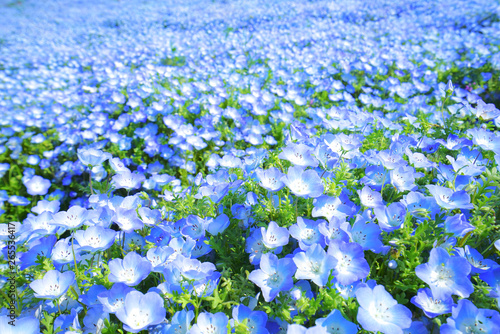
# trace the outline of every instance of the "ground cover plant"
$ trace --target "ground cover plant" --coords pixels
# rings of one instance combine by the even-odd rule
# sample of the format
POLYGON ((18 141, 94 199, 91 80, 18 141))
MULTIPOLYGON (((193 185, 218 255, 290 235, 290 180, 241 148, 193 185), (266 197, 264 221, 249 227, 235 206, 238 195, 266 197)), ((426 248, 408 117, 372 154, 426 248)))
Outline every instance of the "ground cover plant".
POLYGON ((16 1, 0 3, 0 321, 1 333, 500 333, 500 183, 500 7, 496 0, 441 1, 108 1, 16 1))

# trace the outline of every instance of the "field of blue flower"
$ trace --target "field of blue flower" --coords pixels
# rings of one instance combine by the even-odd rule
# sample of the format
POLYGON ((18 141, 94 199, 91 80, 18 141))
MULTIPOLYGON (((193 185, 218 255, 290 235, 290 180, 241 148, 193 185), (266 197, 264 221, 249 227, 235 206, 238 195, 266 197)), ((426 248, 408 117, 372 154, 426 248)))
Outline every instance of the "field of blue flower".
POLYGON ((112 333, 347 333, 500 333, 500 2, 493 0, 383 0, 377 1, 191 0, 0 1, 0 334, 112 333))

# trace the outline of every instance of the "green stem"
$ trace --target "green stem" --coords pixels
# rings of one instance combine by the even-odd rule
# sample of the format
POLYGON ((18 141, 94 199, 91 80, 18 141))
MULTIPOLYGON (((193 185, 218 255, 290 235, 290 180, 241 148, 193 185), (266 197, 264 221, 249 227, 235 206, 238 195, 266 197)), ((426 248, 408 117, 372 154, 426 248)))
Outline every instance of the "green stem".
POLYGON ((89 168, 89 188, 90 186, 91 195, 93 195, 94 194, 92 184, 92 171, 90 167, 89 168))

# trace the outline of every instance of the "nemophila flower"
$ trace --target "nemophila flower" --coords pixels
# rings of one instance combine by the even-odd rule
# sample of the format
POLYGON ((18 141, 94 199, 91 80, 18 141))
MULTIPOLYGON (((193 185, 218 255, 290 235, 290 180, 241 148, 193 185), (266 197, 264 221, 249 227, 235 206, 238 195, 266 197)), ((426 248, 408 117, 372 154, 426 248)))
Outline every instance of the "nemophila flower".
POLYGON ((408 147, 405 151, 405 152, 408 157, 410 163, 416 168, 434 168, 438 165, 434 162, 429 161, 427 157, 424 154, 416 152, 412 152, 408 147))
POLYGON ((130 292, 135 290, 123 283, 114 283, 110 290, 105 291, 101 292, 96 297, 103 306, 103 311, 109 313, 116 313, 119 309, 123 307, 125 300, 126 295, 130 292))
POLYGON ((109 313, 103 312, 103 305, 94 305, 88 309, 83 320, 84 327, 83 329, 84 333, 101 333, 105 326, 106 319, 109 323, 109 313))
POLYGON ((442 139, 436 139, 436 142, 439 143, 445 147, 450 150, 459 150, 463 148, 463 147, 472 146, 472 141, 471 141, 466 138, 461 138, 454 134, 450 134, 446 140, 446 141, 442 139))
POLYGON ((251 264, 257 265, 259 264, 264 250, 266 250, 266 246, 264 244, 262 234, 262 229, 255 229, 251 234, 246 240, 245 252, 249 254, 249 259, 251 264))
POLYGON ((77 152, 78 157, 82 164, 86 166, 91 167, 99 166, 105 161, 111 158, 111 154, 102 151, 97 149, 91 148, 79 148, 77 152))
POLYGON ((14 322, 8 315, 2 315, 0 318, 0 332, 3 334, 40 334, 40 320, 33 316, 28 316, 16 318, 14 322), (11 324, 14 323, 14 325, 11 324))
POLYGON ((414 168, 410 166, 400 166, 390 171, 390 175, 391 183, 399 192, 415 190, 417 187, 415 183, 415 179, 425 175, 421 173, 416 173, 414 168))
POLYGON ((231 327, 237 327, 239 323, 245 325, 249 333, 256 334, 261 334, 268 333, 266 326, 267 321, 268 317, 266 313, 262 311, 252 311, 252 309, 247 306, 241 304, 234 307, 232 311, 231 327))
POLYGON ((217 235, 223 232, 229 227, 230 223, 229 217, 225 214, 221 214, 215 218, 206 218, 206 225, 205 227, 208 232, 212 235, 217 235))
POLYGON ((142 221, 145 225, 152 226, 154 226, 161 222, 161 212, 157 209, 151 209, 147 207, 142 207, 138 209, 138 212, 142 221))
POLYGON ((335 152, 329 147, 325 144, 318 144, 314 150, 314 154, 324 169, 329 170, 330 170, 335 166, 338 164, 339 159, 339 155, 335 152))
POLYGON ((316 221, 299 217, 297 217, 297 223, 289 227, 290 235, 298 241, 300 249, 305 251, 311 246, 317 243, 323 247, 326 245, 324 236, 319 232, 319 224, 325 221, 320 220, 316 221))
POLYGON ((312 148, 303 144, 297 144, 291 143, 284 147, 282 151, 278 156, 281 159, 287 160, 296 166, 305 167, 318 167, 318 160, 314 157, 312 148))
POLYGON ((476 162, 472 162, 468 160, 465 156, 459 155, 456 159, 450 156, 446 156, 448 160, 452 165, 453 169, 457 176, 454 176, 452 181, 454 182, 456 188, 466 186, 469 182, 468 181, 470 176, 477 176, 481 174, 486 170, 486 166, 483 166, 476 162))
POLYGON ((323 246, 333 240, 341 240, 347 242, 349 241, 349 236, 346 231, 349 224, 345 219, 341 219, 336 217, 332 217, 328 223, 324 221, 320 221, 318 225, 318 230, 325 238, 323 246))
POLYGON ((76 330, 81 330, 81 328, 78 317, 78 313, 76 309, 71 309, 71 314, 62 314, 55 319, 54 321, 53 328, 62 330, 65 333, 75 333, 70 331, 71 327, 76 330))
POLYGON ((160 227, 153 227, 150 231, 149 235, 146 236, 145 240, 150 242, 157 246, 161 246, 168 245, 168 244, 170 240, 170 234, 160 227))
POLYGON ((123 188, 129 191, 133 189, 137 189, 140 188, 142 182, 145 181, 145 177, 143 174, 124 171, 113 176, 112 178, 112 182, 115 188, 118 189, 123 188))
POLYGON ((249 276, 249 280, 251 281, 261 288, 265 301, 270 302, 278 295, 280 291, 286 291, 292 288, 293 284, 293 279, 292 277, 296 270, 296 266, 291 258, 278 259, 278 257, 271 253, 267 253, 261 256, 260 269, 252 271, 249 276))
POLYGON ((324 186, 317 172, 313 170, 304 170, 304 168, 297 166, 289 167, 287 175, 283 176, 281 180, 285 183, 286 186, 290 189, 293 194, 299 197, 310 198, 316 198, 322 195, 324 188, 324 186))
POLYGON ((81 251, 91 251, 89 252, 103 251, 109 248, 115 242, 116 232, 113 230, 105 228, 98 226, 92 226, 84 230, 79 230, 75 232, 75 238, 79 245, 81 251))
POLYGON ((368 276, 370 269, 368 263, 364 257, 363 249, 358 243, 347 243, 340 240, 334 240, 329 243, 328 254, 334 257, 337 261, 333 273, 338 282, 343 285, 348 285, 360 279, 362 279, 368 276))
POLYGON ((364 186, 362 190, 361 191, 357 190, 362 205, 363 205, 369 208, 373 208, 384 205, 381 193, 371 190, 369 186, 364 186))
POLYGON ((31 209, 31 211, 37 214, 42 214, 43 212, 47 212, 54 213, 58 212, 60 207, 60 201, 56 200, 53 201, 41 200, 39 201, 38 201, 36 206, 31 209))
POLYGON ((471 271, 471 267, 466 259, 458 256, 450 256, 446 250, 440 247, 432 249, 430 253, 429 262, 420 265, 415 268, 415 272, 418 277, 429 285, 434 296, 441 299, 451 295, 457 295, 465 299, 475 290, 468 276, 471 271))
POLYGON ((414 217, 418 219, 424 219, 427 217, 434 220, 435 215, 440 212, 440 208, 437 204, 436 200, 431 196, 426 196, 421 193, 417 192, 410 192, 402 198, 401 203, 405 205, 409 213, 414 217))
POLYGON ((194 247, 195 247, 196 243, 193 239, 189 238, 185 239, 181 237, 176 237, 178 238, 172 238, 168 246, 172 248, 174 251, 176 255, 182 255, 189 258, 194 247))
POLYGON ((276 222, 272 221, 269 224, 267 230, 265 227, 261 227, 262 239, 263 245, 269 249, 275 249, 287 245, 289 241, 289 231, 285 228, 278 226, 276 222))
POLYGON ((355 293, 357 300, 360 305, 357 316, 357 320, 365 330, 376 332, 379 331, 385 334, 402 334, 404 329, 409 328, 411 324, 412 313, 408 308, 398 303, 382 285, 378 285, 373 288, 367 287, 360 287, 355 293))
POLYGON ((108 160, 111 167, 114 171, 118 173, 125 172, 130 172, 130 171, 123 162, 123 161, 118 158, 113 158, 108 160))
POLYGON ((286 185, 280 179, 285 175, 276 168, 272 167, 266 170, 261 169, 257 169, 255 172, 259 181, 259 185, 260 185, 267 190, 275 192, 283 188, 286 185))
POLYGON ((393 169, 407 165, 407 162, 403 159, 402 155, 396 154, 391 153, 393 152, 385 151, 380 151, 377 155, 377 157, 384 167, 388 170, 393 170, 393 169))
POLYGON ((497 267, 500 267, 495 261, 489 259, 485 259, 477 250, 467 245, 463 248, 455 248, 455 250, 458 255, 467 259, 471 266, 471 274, 480 274, 491 270, 497 267))
POLYGON ((496 311, 488 309, 478 309, 472 302, 467 299, 461 299, 452 310, 452 316, 448 318, 446 324, 441 325, 440 329, 440 333, 444 334, 467 333, 496 333, 500 332, 500 314, 496 311))
POLYGON ((129 209, 120 207, 115 210, 115 214, 113 216, 111 220, 117 224, 120 228, 122 230, 128 233, 141 229, 144 225, 142 221, 139 218, 135 209, 129 209))
POLYGON ((60 239, 54 246, 51 253, 51 258, 54 263, 59 270, 61 265, 69 263, 71 264, 75 258, 78 263, 80 260, 80 247, 77 245, 72 245, 69 237, 65 239, 60 239))
POLYGON ((42 279, 38 279, 29 284, 30 288, 35 292, 34 296, 37 298, 46 299, 55 299, 61 297, 75 281, 75 274, 73 271, 69 271, 62 273, 56 270, 51 270, 46 273, 42 279))
POLYGON ((151 263, 146 259, 142 257, 138 254, 134 252, 130 252, 122 259, 114 259, 109 262, 109 268, 110 272, 107 279, 111 282, 119 282, 124 283, 129 286, 134 286, 140 283, 144 279, 148 276, 152 269, 151 263))
POLYGON ((181 234, 186 237, 189 237, 196 240, 204 236, 205 236, 205 229, 206 221, 197 216, 193 215, 191 215, 186 218, 186 226, 181 230, 181 234))
POLYGON ((38 257, 44 258, 48 258, 51 254, 53 248, 58 238, 54 235, 50 235, 48 236, 35 239, 28 244, 29 249, 30 250, 20 255, 20 270, 23 270, 32 266, 36 264, 38 257))
POLYGON ((170 323, 165 326, 165 330, 158 333, 173 334, 187 334, 191 327, 191 323, 195 316, 193 310, 183 310, 175 313, 172 317, 170 323))
POLYGON ((436 200, 437 204, 442 208, 451 210, 456 209, 473 209, 474 207, 470 202, 470 197, 468 193, 464 190, 456 191, 445 187, 434 185, 427 185, 426 187, 436 200))
POLYGON ((479 146, 484 150, 490 150, 496 152, 500 150, 500 136, 488 130, 481 128, 473 128, 475 129, 470 129, 466 132, 472 137, 473 144, 479 146))
POLYGON ((389 171, 380 165, 374 165, 368 166, 365 170, 365 176, 360 179, 359 182, 377 191, 380 191, 384 185, 390 183, 389 171))
POLYGON ((333 217, 343 218, 352 216, 356 213, 358 209, 355 204, 351 201, 346 193, 342 192, 339 197, 332 197, 324 195, 318 197, 313 200, 313 204, 312 217, 325 217, 328 221, 333 217))
MULTIPOLYGON (((390 246, 386 246, 382 243, 381 230, 380 226, 358 215, 356 220, 352 227, 348 224, 344 226, 346 226, 346 231, 350 238, 352 242, 359 244, 364 250, 370 250, 375 253, 380 253, 385 254, 389 250, 390 246)), ((347 242, 348 240, 342 240, 347 242)))
POLYGON ((435 297, 432 292, 428 287, 423 289, 419 289, 416 296, 412 297, 411 303, 423 310, 425 315, 430 318, 433 318, 442 314, 451 313, 452 307, 454 304, 453 300, 451 296, 447 296, 440 299, 435 297))
POLYGON ((25 206, 30 204, 31 202, 26 198, 22 196, 14 195, 13 195, 9 197, 8 202, 13 206, 25 206))
POLYGON ((116 313, 117 318, 124 324, 124 330, 134 333, 137 333, 145 329, 150 326, 159 324, 160 322, 164 321, 166 314, 166 310, 164 307, 164 300, 160 295, 154 292, 149 292, 145 294, 135 290, 130 292, 126 295, 123 307, 117 310, 116 313))
POLYGON ((42 176, 35 175, 25 182, 24 183, 27 189, 28 194, 32 195, 33 196, 38 195, 42 195, 40 196, 46 195, 51 185, 50 181, 41 177, 42 176))
POLYGON ((383 231, 387 232, 391 232, 395 230, 400 228, 404 222, 406 217, 406 209, 404 205, 399 202, 395 202, 386 207, 384 206, 379 206, 374 208, 374 212, 380 227, 383 231))
POLYGON ((327 316, 328 317, 316 319, 315 324, 320 327, 323 327, 327 333, 332 333, 353 334, 358 333, 358 329, 356 325, 349 321, 344 318, 339 310, 335 309, 327 316))
POLYGON ((337 265, 337 260, 330 255, 328 255, 321 245, 315 244, 308 248, 306 252, 299 252, 294 255, 293 260, 297 268, 295 275, 295 279, 310 279, 316 284, 321 287, 327 285, 329 277, 332 270, 337 265))
POLYGON ((475 230, 475 226, 471 225, 467 220, 464 214, 457 214, 452 216, 447 216, 444 223, 445 232, 453 234, 456 237, 464 237, 468 233, 475 230))
POLYGON ((78 301, 90 307, 95 305, 99 305, 101 304, 98 298, 99 293, 107 292, 107 289, 102 285, 93 285, 83 294, 78 298, 78 301))
POLYGON ((214 314, 206 312, 202 312, 198 317, 196 324, 191 327, 190 333, 195 334, 205 334, 218 333, 222 334, 227 333, 227 327, 229 320, 227 316, 223 312, 219 312, 214 314))
POLYGON ((66 211, 61 211, 57 213, 53 216, 53 224, 55 225, 64 227, 68 229, 75 229, 83 225, 86 220, 88 216, 88 212, 85 208, 75 205, 71 207, 66 211))

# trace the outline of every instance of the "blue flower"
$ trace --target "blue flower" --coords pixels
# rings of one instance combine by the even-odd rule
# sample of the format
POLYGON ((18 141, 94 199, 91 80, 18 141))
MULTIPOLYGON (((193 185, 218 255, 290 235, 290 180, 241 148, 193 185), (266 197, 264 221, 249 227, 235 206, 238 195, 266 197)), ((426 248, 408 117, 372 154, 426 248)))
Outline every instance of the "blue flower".
POLYGON ((246 240, 245 252, 249 254, 249 259, 251 264, 258 265, 260 262, 263 252, 266 248, 263 241, 262 230, 260 229, 255 229, 251 234, 246 240))
MULTIPOLYGON (((390 246, 386 246, 382 243, 381 232, 381 228, 376 224, 366 219, 362 216, 358 215, 356 220, 352 227, 350 225, 346 225, 347 228, 346 231, 350 237, 351 241, 356 243, 360 245, 364 250, 370 250, 375 253, 380 253, 385 254, 389 250, 390 246)), ((348 240, 344 240, 345 242, 350 241, 348 240)))
POLYGON ((360 183, 369 186, 375 190, 380 191, 384 185, 390 183, 390 178, 389 173, 383 166, 377 165, 366 167, 365 172, 365 176, 359 180, 360 183))
POLYGON ((353 323, 349 321, 344 318, 339 310, 335 309, 326 317, 317 319, 315 323, 317 326, 325 328, 326 332, 329 333, 357 334, 358 332, 358 327, 353 323))
POLYGON ((486 309, 479 309, 470 301, 466 299, 462 299, 458 301, 458 305, 452 308, 452 316, 447 319, 447 323, 442 325, 440 328, 440 333, 443 334, 470 333, 500 333, 500 315, 497 311, 486 309))
POLYGON ((86 166, 91 167, 99 166, 105 161, 111 158, 111 154, 102 151, 97 149, 91 148, 80 148, 77 152, 78 157, 82 164, 86 166))
POLYGON ((111 313, 116 313, 119 309, 123 307, 126 295, 130 292, 135 290, 123 283, 115 283, 110 290, 105 291, 101 292, 97 295, 97 298, 104 308, 103 307, 104 312, 111 313))
POLYGON ((296 166, 305 167, 317 167, 319 164, 317 159, 312 155, 313 151, 310 147, 303 144, 296 144, 292 143, 285 147, 284 147, 282 151, 278 156, 281 159, 288 160, 296 166))
POLYGON ((399 202, 394 202, 396 203, 392 203, 387 207, 383 206, 379 206, 374 209, 375 216, 376 216, 380 227, 383 231, 387 232, 391 232, 395 230, 400 228, 404 222, 406 217, 406 209, 404 205, 399 202))
POLYGON ((424 174, 420 173, 416 173, 414 168, 410 166, 400 166, 390 171, 390 175, 391 183, 399 192, 415 190, 417 187, 415 183, 416 178, 424 176, 424 174))
POLYGON ((473 209, 474 207, 470 202, 470 196, 466 191, 462 190, 458 191, 454 191, 448 188, 435 185, 428 185, 426 186, 429 191, 434 197, 439 206, 445 209, 451 209, 449 210, 458 209, 473 209))
POLYGON ((381 193, 371 190, 369 186, 364 186, 362 190, 360 192, 358 189, 358 194, 362 205, 363 205, 369 208, 373 208, 384 205, 381 193))
POLYGON ((2 315, 0 318, 0 332, 3 334, 40 334, 40 320, 33 316, 27 316, 15 319, 13 323, 16 325, 11 325, 13 320, 7 315, 2 315))
POLYGON ((292 259, 288 258, 278 259, 278 257, 271 253, 267 253, 261 256, 260 269, 252 271, 249 276, 249 280, 251 281, 261 288, 265 301, 270 302, 278 295, 280 291, 289 291, 293 286, 293 280, 292 276, 295 272, 297 268, 292 259))
POLYGON ((463 237, 469 232, 475 230, 475 226, 474 226, 467 222, 467 219, 464 214, 458 214, 451 216, 447 216, 444 223, 445 232, 453 234, 456 237, 463 237))
POLYGON ((51 270, 46 273, 42 279, 38 279, 29 284, 35 293, 35 297, 45 299, 55 299, 61 297, 69 288, 75 281, 75 272, 69 271, 62 273, 56 270, 51 270))
POLYGON ((152 270, 152 266, 150 262, 146 259, 142 257, 138 254, 134 252, 130 252, 122 259, 114 259, 109 262, 109 268, 110 272, 107 279, 111 282, 120 282, 124 283, 129 286, 134 286, 138 284, 149 275, 152 270))
POLYGON ((366 278, 369 274, 370 268, 368 263, 364 257, 363 249, 358 243, 347 243, 340 240, 334 240, 330 242, 328 249, 328 254, 334 257, 338 261, 333 271, 333 273, 338 282, 343 285, 349 285, 360 279, 366 278))
POLYGON ((397 302, 385 289, 383 285, 377 285, 372 289, 369 287, 361 287, 356 292, 356 297, 360 305, 357 316, 357 320, 362 326, 366 330, 375 332, 379 331, 385 334, 402 334, 402 330, 410 327, 412 315, 411 311, 406 307, 397 303, 397 302))
POLYGON ((160 295, 154 292, 149 292, 143 295, 140 291, 133 290, 128 293, 125 298, 123 307, 116 311, 116 315, 119 320, 124 323, 124 330, 134 333, 137 333, 145 329, 149 326, 156 325, 165 320, 166 310, 164 307, 164 300, 160 295))
POLYGON ((457 248, 455 249, 459 256, 463 257, 467 259, 471 266, 471 274, 480 274, 491 270, 497 267, 500 267, 495 261, 489 259, 485 259, 477 250, 467 245, 463 248, 457 248))
POLYGON ((432 292, 428 287, 423 289, 419 289, 416 296, 412 297, 411 302, 412 303, 424 311, 424 314, 430 318, 433 318, 437 316, 451 312, 454 303, 452 297, 448 296, 440 299, 435 297, 432 292))
POLYGON ((297 223, 292 225, 289 229, 291 236, 299 241, 299 245, 300 249, 305 251, 312 245, 318 243, 323 247, 326 245, 324 236, 319 232, 319 225, 323 221, 316 221, 299 217, 297 217, 297 223))
POLYGON ((458 256, 451 257, 445 249, 438 247, 432 249, 430 253, 429 262, 418 266, 415 269, 416 275, 430 286, 433 294, 437 298, 442 299, 452 295, 457 295, 463 298, 467 298, 474 290, 474 288, 468 277, 471 271, 471 267, 466 259, 458 256))
POLYGON ((238 324, 245 324, 247 329, 249 333, 254 334, 263 334, 268 333, 266 328, 267 318, 268 318, 266 313, 262 311, 253 311, 248 307, 242 304, 234 307, 232 313, 233 318, 231 321, 232 327, 234 327, 238 324))
POLYGON ((195 334, 206 334, 217 333, 223 334, 227 333, 227 326, 229 321, 226 315, 222 312, 220 312, 213 314, 207 312, 203 312, 198 316, 197 323, 191 328, 190 333, 195 334))
POLYGON ((172 334, 187 334, 191 327, 191 323, 195 316, 192 310, 186 311, 188 310, 183 310, 175 313, 172 317, 170 324, 166 324, 166 331, 161 331, 157 333, 172 334))
MULTIPOLYGON (((287 245, 289 241, 289 233, 287 229, 282 227, 279 227, 276 222, 272 221, 268 224, 268 228, 261 227, 262 239, 263 244, 269 249, 275 249, 287 245)), ((276 252, 280 253, 280 250, 276 252)))
POLYGON ((327 253, 320 244, 315 244, 308 248, 306 252, 299 252, 294 255, 293 260, 297 268, 295 275, 295 279, 309 279, 319 286, 322 287, 328 283, 330 274, 332 270, 337 264, 337 260, 327 253))
POLYGON ((310 198, 316 198, 322 195, 324 190, 324 186, 317 172, 313 170, 304 171, 304 168, 297 166, 288 168, 288 173, 281 179, 290 190, 295 195, 299 197, 310 198))
POLYGON ((265 189, 274 192, 278 191, 285 186, 281 179, 284 175, 284 174, 280 172, 277 168, 273 167, 266 170, 261 169, 257 169, 255 172, 259 181, 259 185, 260 185, 265 189))
POLYGON ((92 226, 83 231, 84 230, 79 230, 75 232, 75 238, 79 245, 81 251, 89 251, 94 252, 99 251, 103 251, 109 248, 115 241, 116 232, 114 230, 108 229, 98 226, 92 226))
POLYGON ((321 234, 325 237, 324 239, 323 246, 333 240, 341 240, 345 242, 349 242, 349 236, 346 231, 350 228, 350 224, 344 220, 346 219, 341 219, 336 217, 332 217, 327 225, 326 221, 321 221, 318 225, 318 229, 321 234))
POLYGON ((330 221, 332 217, 344 218, 349 216, 353 216, 356 212, 358 210, 353 202, 349 199, 348 195, 343 192, 339 197, 332 197, 324 195, 318 197, 313 200, 313 204, 312 217, 324 217, 330 221))
POLYGON ((55 225, 64 227, 68 229, 74 229, 80 227, 86 221, 88 216, 88 211, 84 208, 76 205, 71 207, 66 211, 61 211, 54 215, 53 218, 54 219, 52 223, 55 225))
POLYGON ((32 195, 33 196, 38 195, 42 195, 40 196, 46 195, 51 185, 50 181, 41 177, 41 176, 36 175, 32 177, 27 181, 23 183, 26 186, 28 194, 32 195))

